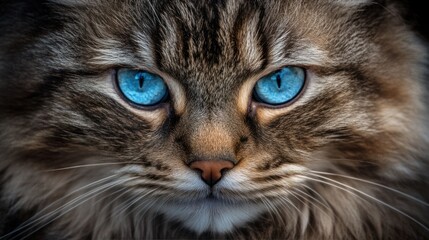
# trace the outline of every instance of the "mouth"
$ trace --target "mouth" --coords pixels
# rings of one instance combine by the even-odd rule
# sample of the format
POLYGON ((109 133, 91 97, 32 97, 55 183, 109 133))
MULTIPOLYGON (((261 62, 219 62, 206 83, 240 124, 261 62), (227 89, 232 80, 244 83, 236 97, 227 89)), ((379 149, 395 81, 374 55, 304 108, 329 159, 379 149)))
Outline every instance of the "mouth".
POLYGON ((217 192, 210 191, 206 194, 198 198, 190 198, 185 201, 175 201, 163 206, 160 210, 163 213, 169 218, 182 222, 186 228, 201 233, 205 231, 211 231, 221 233, 231 231, 234 227, 242 225, 250 221, 266 210, 258 204, 247 201, 228 198, 218 195, 217 192))
POLYGON ((238 192, 235 193, 237 194, 232 194, 234 193, 229 191, 225 192, 224 190, 226 189, 216 188, 211 188, 205 195, 201 200, 213 201, 214 202, 223 203, 231 205, 238 204, 243 204, 247 202, 249 202, 238 192))
POLYGON ((207 196, 200 200, 196 200, 199 202, 204 202, 209 205, 212 206, 219 206, 219 205, 235 207, 237 204, 246 204, 246 202, 245 201, 241 201, 239 202, 236 200, 232 199, 224 198, 217 196, 212 192, 207 195, 207 196))
POLYGON ((220 199, 213 194, 213 192, 211 192, 204 198, 207 200, 215 201, 219 201, 220 199))
POLYGON ((237 201, 235 201, 232 199, 228 199, 221 197, 217 195, 212 191, 211 190, 208 194, 199 198, 189 199, 187 202, 187 204, 193 204, 198 203, 200 204, 205 202, 211 204, 209 203, 220 204, 225 204, 232 205, 237 201))
POLYGON ((187 206, 204 205, 209 208, 216 208, 220 206, 225 206, 234 207, 242 205, 246 205, 250 203, 248 200, 241 198, 234 198, 234 196, 229 195, 225 195, 218 191, 212 190, 190 194, 186 196, 183 196, 179 198, 170 198, 167 202, 173 205, 180 206, 187 206))

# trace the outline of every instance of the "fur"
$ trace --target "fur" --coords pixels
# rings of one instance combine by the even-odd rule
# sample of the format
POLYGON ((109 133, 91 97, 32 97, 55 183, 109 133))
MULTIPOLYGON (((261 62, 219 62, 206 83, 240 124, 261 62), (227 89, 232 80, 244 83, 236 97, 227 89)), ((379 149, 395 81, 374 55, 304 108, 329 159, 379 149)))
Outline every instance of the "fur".
POLYGON ((3 0, 0 13, 0 172, 2 205, 7 211, 9 222, 3 224, 0 239, 165 239, 178 238, 289 239, 429 239, 428 159, 429 135, 428 123, 427 52, 425 44, 403 21, 401 9, 394 1, 300 0, 223 0, 167 1, 133 0, 115 1, 55 0, 47 1, 3 0), (158 74, 167 82, 171 99, 156 109, 136 108, 120 97, 114 83, 118 68, 142 69, 158 74), (252 101, 252 89, 258 79, 286 65, 306 68, 306 86, 299 98, 287 106, 274 108, 252 101), (211 190, 201 179, 199 174, 187 166, 191 161, 204 159, 225 159, 235 164, 211 190))

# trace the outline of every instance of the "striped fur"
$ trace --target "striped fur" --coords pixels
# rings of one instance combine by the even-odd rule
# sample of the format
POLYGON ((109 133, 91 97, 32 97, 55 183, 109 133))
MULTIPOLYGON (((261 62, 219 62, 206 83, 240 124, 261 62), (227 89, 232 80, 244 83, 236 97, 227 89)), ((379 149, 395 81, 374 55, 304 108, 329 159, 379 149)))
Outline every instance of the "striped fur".
POLYGON ((428 154, 429 140, 426 47, 402 20, 400 7, 392 1, 304 0, 198 0, 192 1, 102 0, 4 0, 0 12, 0 171, 2 205, 15 220, 2 229, 0 239, 164 239, 180 238, 287 239, 427 239, 429 235, 428 154), (120 98, 114 86, 115 70, 123 67, 148 70, 162 76, 169 87, 172 99, 161 108, 154 110, 136 109, 120 98), (270 108, 251 101, 253 85, 261 77, 287 64, 306 68, 307 83, 304 93, 292 104, 282 108, 270 108), (212 190, 186 164, 197 159, 228 159, 236 164, 212 190))

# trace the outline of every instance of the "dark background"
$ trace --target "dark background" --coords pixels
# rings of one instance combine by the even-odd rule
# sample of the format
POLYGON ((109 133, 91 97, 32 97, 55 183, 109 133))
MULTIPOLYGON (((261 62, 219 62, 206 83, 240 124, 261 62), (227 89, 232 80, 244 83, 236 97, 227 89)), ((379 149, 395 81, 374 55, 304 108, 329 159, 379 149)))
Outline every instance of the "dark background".
POLYGON ((421 0, 406 0, 404 1, 398 1, 405 7, 406 11, 406 19, 414 28, 416 30, 424 37, 425 37, 428 42, 429 40, 429 7, 425 7, 424 5, 428 5, 429 1, 421 0))

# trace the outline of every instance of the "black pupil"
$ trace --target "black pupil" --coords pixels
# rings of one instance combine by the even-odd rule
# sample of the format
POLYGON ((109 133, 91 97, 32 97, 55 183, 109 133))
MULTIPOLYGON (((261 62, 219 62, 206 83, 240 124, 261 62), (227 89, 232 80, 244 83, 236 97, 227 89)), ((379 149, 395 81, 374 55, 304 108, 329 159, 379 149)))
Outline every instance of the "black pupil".
POLYGON ((139 87, 142 88, 143 86, 144 78, 145 77, 141 76, 139 78, 139 87))
POLYGON ((276 79, 279 90, 281 87, 281 78, 279 74, 277 74, 276 79))

